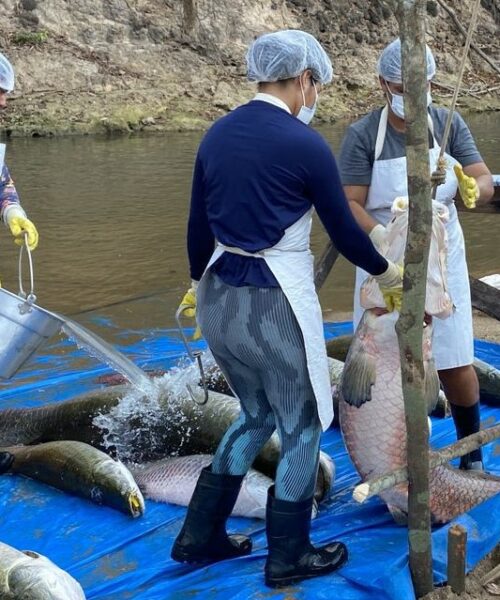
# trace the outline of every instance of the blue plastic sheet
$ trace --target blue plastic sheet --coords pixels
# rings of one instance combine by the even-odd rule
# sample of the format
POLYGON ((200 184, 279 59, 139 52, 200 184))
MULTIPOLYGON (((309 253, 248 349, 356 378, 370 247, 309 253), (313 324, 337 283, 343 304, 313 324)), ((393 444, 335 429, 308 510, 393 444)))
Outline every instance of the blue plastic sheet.
MULTIPOLYGON (((384 504, 376 497, 359 506, 350 497, 358 478, 347 456, 339 431, 331 429, 322 436, 322 449, 334 457, 337 473, 332 497, 324 503, 312 527, 312 542, 321 543, 336 539, 344 541, 349 548, 350 561, 339 573, 301 583, 292 590, 270 592, 263 584, 263 574, 266 546, 263 521, 235 518, 230 520, 229 529, 252 535, 254 550, 250 557, 199 568, 180 565, 170 560, 170 548, 185 515, 185 508, 147 501, 145 515, 135 521, 108 507, 101 507, 22 477, 5 475, 0 478, 0 540, 19 549, 31 549, 44 554, 80 581, 89 600, 161 600, 187 598, 273 598, 357 600, 413 600, 414 596, 408 567, 407 530, 394 524, 384 504)), ((110 371, 92 362, 68 340, 62 340, 47 347, 44 353, 36 356, 22 373, 0 388, 1 407, 34 406, 62 400, 96 387, 96 377, 110 371)), ((185 352, 179 336, 170 330, 126 331, 121 350, 145 369, 170 368, 185 352)), ((500 538, 500 495, 456 519, 468 529, 467 568, 471 568, 496 545, 500 538)), ((433 530, 434 575, 436 584, 445 580, 447 525, 433 530)), ((449 419, 433 419, 433 444, 440 447, 455 440, 453 422, 449 419)), ((500 368, 500 345, 477 341, 476 356, 500 368)), ((485 447, 485 461, 487 469, 500 475, 500 463, 493 443, 485 447)), ((353 331, 350 323, 325 325, 326 338, 353 331)), ((482 419, 487 426, 498 420, 498 409, 482 406, 482 419)))

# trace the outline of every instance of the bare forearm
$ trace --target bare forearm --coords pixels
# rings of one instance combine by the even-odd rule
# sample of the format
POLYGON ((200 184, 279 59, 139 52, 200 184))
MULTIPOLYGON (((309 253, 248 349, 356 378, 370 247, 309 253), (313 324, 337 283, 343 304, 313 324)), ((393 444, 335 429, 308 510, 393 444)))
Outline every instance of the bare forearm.
POLYGON ((478 201, 478 204, 485 204, 489 202, 493 196, 494 192, 493 181, 492 176, 488 174, 478 176, 476 180, 479 188, 480 193, 478 201))
POLYGON ((374 220, 358 202, 354 201, 349 201, 349 205, 355 219, 360 226, 366 233, 370 233, 371 230, 378 224, 376 220, 374 220))

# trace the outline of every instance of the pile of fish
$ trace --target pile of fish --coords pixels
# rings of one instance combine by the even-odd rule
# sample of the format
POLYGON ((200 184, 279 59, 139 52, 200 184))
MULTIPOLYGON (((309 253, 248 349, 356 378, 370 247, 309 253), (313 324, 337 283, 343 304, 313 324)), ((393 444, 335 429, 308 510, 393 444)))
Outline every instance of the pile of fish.
MULTIPOLYGON (((37 479, 63 490, 118 509, 135 517, 144 512, 144 503, 139 487, 152 499, 187 505, 201 469, 208 463, 228 427, 239 416, 240 406, 236 398, 210 390, 208 402, 202 406, 193 400, 193 396, 203 399, 203 391, 197 384, 198 373, 196 368, 186 368, 153 379, 154 397, 146 397, 128 384, 104 388, 65 401, 36 408, 8 409, 0 412, 0 447, 14 454, 15 459, 10 471, 37 479), (193 386, 189 394, 185 386, 189 383, 193 386), (139 486, 129 471, 133 471, 139 486)), ((275 473, 280 454, 279 438, 275 433, 263 448, 245 482, 234 514, 260 517, 264 514, 267 490, 275 473)), ((334 476, 333 460, 321 451, 315 500, 320 501, 329 495, 334 476)), ((338 385, 343 365, 337 361, 331 360, 332 384, 338 385)))

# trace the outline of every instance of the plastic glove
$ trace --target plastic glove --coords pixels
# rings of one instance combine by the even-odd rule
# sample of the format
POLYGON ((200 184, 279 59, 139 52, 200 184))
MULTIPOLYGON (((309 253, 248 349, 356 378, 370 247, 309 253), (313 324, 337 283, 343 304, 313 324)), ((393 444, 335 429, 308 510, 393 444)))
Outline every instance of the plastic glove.
POLYGON ((370 231, 369 236, 373 244, 379 253, 384 253, 387 247, 386 236, 386 229, 382 224, 378 224, 370 231))
POLYGON ((387 309, 391 312, 395 310, 400 311, 402 302, 403 267, 395 264, 389 261, 388 269, 383 273, 375 277, 385 302, 387 309))
POLYGON ((455 164, 454 169, 455 175, 457 176, 460 195, 465 206, 470 209, 475 208, 478 199, 480 194, 476 179, 473 177, 465 175, 461 166, 455 164))
POLYGON ((27 218, 22 216, 15 216, 8 220, 9 227, 17 245, 22 246, 25 244, 24 234, 26 233, 28 246, 31 251, 35 250, 38 244, 39 235, 34 223, 27 218))

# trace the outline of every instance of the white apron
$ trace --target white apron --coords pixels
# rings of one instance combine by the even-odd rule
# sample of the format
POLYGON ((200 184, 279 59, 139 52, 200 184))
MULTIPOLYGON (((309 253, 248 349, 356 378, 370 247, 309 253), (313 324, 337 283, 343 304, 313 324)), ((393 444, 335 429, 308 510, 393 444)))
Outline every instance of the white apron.
MULTIPOLYGON (((296 222, 285 230, 284 236, 275 246, 255 253, 250 253, 235 247, 227 247, 219 242, 204 272, 225 252, 263 259, 269 267, 284 293, 299 324, 304 340, 309 376, 316 400, 318 413, 324 431, 329 427, 333 419, 332 396, 323 327, 322 313, 314 285, 314 258, 310 251, 309 246, 313 209, 311 209, 296 222)), ((206 278, 202 276, 199 286, 203 286, 206 278)))
MULTIPOLYGON (((436 200, 446 204, 450 213, 450 218, 446 226, 448 238, 448 262, 447 266, 448 290, 456 310, 448 319, 433 319, 433 352, 437 369, 446 369, 472 364, 474 356, 471 300, 463 234, 454 202, 458 185, 453 167, 458 162, 448 154, 444 153, 446 161, 446 182, 437 188, 436 200)), ((366 211, 378 222, 386 226, 392 217, 391 206, 395 197, 408 195, 407 182, 406 157, 384 160, 378 160, 383 148, 388 122, 388 110, 387 105, 382 111, 378 128, 371 182, 365 207, 366 211)), ((353 323, 356 329, 364 310, 360 305, 360 288, 368 273, 358 268, 356 274, 353 323)), ((435 171, 440 148, 434 136, 434 147, 429 150, 431 171, 435 171)), ((429 115, 429 127, 433 135, 433 125, 429 115)))

